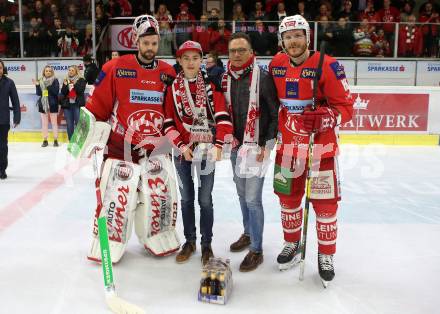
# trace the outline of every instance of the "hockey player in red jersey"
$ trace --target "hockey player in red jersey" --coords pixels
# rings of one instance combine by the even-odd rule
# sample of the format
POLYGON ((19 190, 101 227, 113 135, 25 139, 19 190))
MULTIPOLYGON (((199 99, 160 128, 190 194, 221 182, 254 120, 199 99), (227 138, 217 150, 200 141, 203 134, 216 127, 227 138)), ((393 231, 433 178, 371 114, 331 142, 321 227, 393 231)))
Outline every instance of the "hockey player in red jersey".
POLYGON ((318 261, 319 273, 323 281, 330 281, 334 278, 333 256, 336 250, 337 224, 336 216, 340 194, 337 160, 338 149, 337 138, 339 125, 352 119, 353 103, 343 66, 330 56, 324 56, 322 70, 317 89, 316 110, 312 110, 313 78, 318 72, 319 52, 311 52, 307 49, 310 42, 310 28, 306 20, 300 15, 285 17, 279 25, 279 37, 284 51, 275 56, 268 67, 274 79, 280 103, 278 128, 279 132, 274 177, 274 189, 280 200, 281 208, 281 215, 285 244, 277 259, 280 270, 285 270, 297 263, 299 258, 303 213, 301 202, 304 195, 307 172, 308 149, 310 134, 315 133, 315 143, 313 149, 313 160, 310 196, 316 215, 316 226, 318 242, 318 261))
MULTIPOLYGON (((105 148, 103 165, 101 173, 101 191, 104 209, 100 215, 106 215, 112 261, 117 262, 123 255, 134 224, 137 236, 147 251, 157 256, 167 255, 178 250, 180 246, 174 227, 177 215, 177 194, 176 183, 169 151, 156 153, 167 141, 162 132, 164 121, 163 103, 167 84, 171 82, 175 75, 174 69, 165 62, 155 59, 159 43, 159 25, 153 16, 143 15, 135 19, 132 30, 133 40, 138 49, 137 53, 113 59, 105 64, 95 83, 92 96, 88 99, 75 139, 79 142, 78 146, 84 148, 77 155, 87 156, 97 148, 105 148), (108 136, 103 136, 105 128, 111 129, 108 136)), ((94 238, 88 258, 99 261, 101 258, 95 218, 94 238)))

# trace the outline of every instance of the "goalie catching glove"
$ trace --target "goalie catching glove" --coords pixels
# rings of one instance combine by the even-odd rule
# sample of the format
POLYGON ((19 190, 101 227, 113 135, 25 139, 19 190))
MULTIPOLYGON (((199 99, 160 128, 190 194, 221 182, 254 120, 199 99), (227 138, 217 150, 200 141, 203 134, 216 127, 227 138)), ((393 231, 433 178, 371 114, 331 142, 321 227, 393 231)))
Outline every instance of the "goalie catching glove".
POLYGON ((76 158, 90 158, 94 151, 104 149, 107 143, 111 130, 111 126, 106 122, 97 121, 94 115, 89 110, 84 107, 81 107, 79 120, 68 146, 67 150, 76 158))

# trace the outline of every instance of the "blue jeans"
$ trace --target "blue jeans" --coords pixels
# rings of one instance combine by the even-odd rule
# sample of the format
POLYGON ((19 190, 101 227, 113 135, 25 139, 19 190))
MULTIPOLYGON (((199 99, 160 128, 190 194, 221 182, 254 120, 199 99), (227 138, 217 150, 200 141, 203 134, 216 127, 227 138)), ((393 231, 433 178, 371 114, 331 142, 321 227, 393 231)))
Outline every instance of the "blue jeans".
POLYGON ((233 172, 233 179, 236 185, 238 195, 243 218, 244 234, 250 236, 251 242, 250 249, 255 252, 262 252, 262 247, 264 223, 264 212, 262 202, 262 192, 264 181, 264 177, 252 176, 240 176, 238 169, 241 158, 237 156, 237 150, 231 150, 231 160, 233 172))
POLYGON ((198 202, 200 206, 200 225, 201 243, 202 247, 210 246, 212 240, 213 214, 212 192, 214 183, 215 163, 206 160, 198 161, 187 161, 182 157, 175 156, 174 161, 178 177, 178 181, 181 198, 181 206, 185 237, 188 242, 196 242, 195 209, 194 203, 195 199, 194 181, 193 178, 197 172, 198 184, 198 202))
POLYGON ((67 125, 67 129, 68 139, 70 140, 72 135, 73 135, 75 127, 79 121, 80 109, 78 106, 73 105, 68 109, 64 109, 64 114, 66 121, 67 125))

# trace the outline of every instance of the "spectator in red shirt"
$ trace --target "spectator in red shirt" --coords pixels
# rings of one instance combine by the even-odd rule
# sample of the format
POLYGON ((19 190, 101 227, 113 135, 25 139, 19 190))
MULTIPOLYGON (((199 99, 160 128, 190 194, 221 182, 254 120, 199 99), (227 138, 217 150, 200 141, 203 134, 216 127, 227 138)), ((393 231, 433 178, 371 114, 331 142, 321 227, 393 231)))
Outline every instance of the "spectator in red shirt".
POLYGON ((175 38, 174 47, 176 51, 185 41, 191 40, 193 28, 193 24, 196 19, 195 19, 194 15, 189 12, 188 4, 184 2, 179 5, 180 11, 176 17, 176 23, 174 29, 175 38))
POLYGON ((398 57, 420 57, 423 53, 423 34, 420 27, 415 24, 417 18, 413 15, 408 16, 408 24, 401 24, 399 30, 398 57))
POLYGON ((375 27, 375 23, 378 22, 380 22, 380 18, 379 14, 375 11, 374 5, 374 1, 372 0, 367 0, 367 6, 364 11, 359 14, 359 21, 363 21, 365 18, 369 22, 371 26, 369 27, 375 27))
POLYGON ((219 55, 228 55, 228 42, 232 32, 225 27, 225 22, 222 18, 218 22, 218 30, 213 31, 211 37, 210 43, 211 43, 212 50, 217 51, 219 55))
POLYGON ((0 13, 0 58, 5 57, 6 57, 6 53, 8 46, 7 47, 8 39, 8 33, 11 32, 12 28, 12 24, 8 21, 6 16, 2 13, 0 13))
POLYGON ((378 57, 390 57, 391 53, 390 42, 386 39, 384 30, 382 29, 378 29, 377 33, 376 33, 372 35, 372 39, 374 46, 374 52, 377 58, 378 57))
POLYGON ((390 5, 392 1, 388 0, 383 0, 383 8, 378 11, 380 22, 381 22, 385 23, 381 25, 383 29, 388 40, 392 41, 392 40, 395 36, 395 23, 400 22, 400 11, 396 8, 390 5))
POLYGON ((438 25, 434 25, 430 23, 440 23, 439 14, 433 10, 433 6, 430 2, 426 2, 424 6, 419 17, 419 22, 427 24, 422 26, 422 30, 424 38, 423 37, 424 45, 424 55, 427 57, 435 57, 438 49, 436 45, 436 38, 438 35, 438 25))
POLYGON ((205 15, 201 15, 200 18, 200 23, 194 28, 192 36, 193 40, 194 41, 198 42, 201 46, 204 54, 208 53, 210 50, 210 39, 212 30, 208 27, 208 17, 205 15))
POLYGON ((172 22, 173 20, 171 15, 167 8, 166 4, 160 4, 157 11, 155 15, 156 20, 159 22, 163 21, 168 22, 172 22))

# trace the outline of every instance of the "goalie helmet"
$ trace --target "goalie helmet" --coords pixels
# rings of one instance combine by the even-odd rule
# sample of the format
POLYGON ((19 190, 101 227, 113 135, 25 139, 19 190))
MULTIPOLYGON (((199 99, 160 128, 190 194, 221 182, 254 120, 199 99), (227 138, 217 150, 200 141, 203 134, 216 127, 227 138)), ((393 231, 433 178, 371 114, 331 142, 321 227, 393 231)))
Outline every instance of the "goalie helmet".
POLYGON ((294 30, 304 30, 306 34, 307 44, 308 46, 310 43, 310 27, 307 21, 300 15, 295 15, 293 16, 289 16, 284 18, 281 22, 279 26, 278 33, 279 40, 281 43, 283 48, 285 47, 284 46, 282 38, 282 34, 287 31, 294 30))
POLYGON ((159 25, 157 21, 153 16, 149 15, 143 15, 136 17, 136 18, 132 26, 132 34, 133 42, 136 43, 140 37, 147 35, 160 35, 159 29, 159 25))

